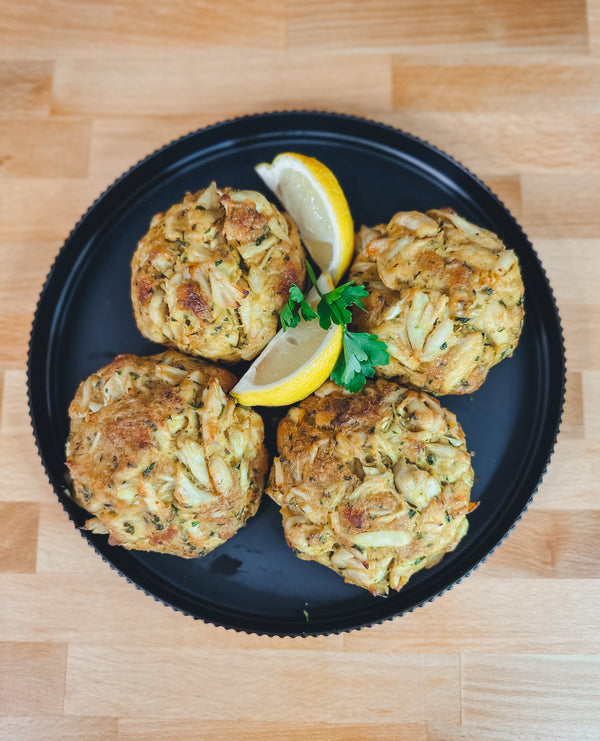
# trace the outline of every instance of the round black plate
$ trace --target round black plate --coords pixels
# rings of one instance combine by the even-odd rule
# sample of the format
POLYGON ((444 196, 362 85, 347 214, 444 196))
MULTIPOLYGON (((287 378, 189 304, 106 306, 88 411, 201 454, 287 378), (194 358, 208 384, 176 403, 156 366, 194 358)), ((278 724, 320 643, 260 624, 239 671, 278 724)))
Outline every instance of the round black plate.
MULTIPOLYGON (((493 369, 483 387, 470 397, 445 397, 442 402, 456 414, 466 433, 476 475, 472 498, 481 504, 470 517, 470 530, 455 552, 446 556, 438 566, 415 575, 403 590, 383 599, 348 584, 327 568, 297 559, 285 543, 277 507, 265 496, 257 515, 231 540, 203 559, 187 560, 167 555, 139 553, 108 545, 107 538, 81 531, 96 550, 126 578, 159 600, 196 618, 239 630, 276 635, 303 635, 345 631, 390 619, 427 602, 459 581, 494 549, 520 517, 540 482, 556 440, 564 393, 564 352, 559 318, 549 285, 534 250, 509 212, 481 182, 447 155, 405 133, 365 120, 331 114, 291 112, 241 118, 192 133, 152 154, 115 182, 86 213, 61 250, 44 286, 33 324, 28 369, 30 411, 41 457, 56 494, 76 526, 81 527, 87 515, 65 495, 64 445, 68 432, 67 408, 80 381, 124 351, 147 355, 160 349, 143 338, 136 327, 129 299, 129 263, 138 240, 146 231, 152 216, 215 179, 218 185, 266 191, 252 168, 285 150, 316 156, 335 172, 347 196, 356 225, 386 222, 397 210, 423 210, 451 206, 464 217, 497 233, 520 257, 526 291, 526 323, 516 354, 493 369)), ((266 415, 271 443, 275 419, 266 415)))

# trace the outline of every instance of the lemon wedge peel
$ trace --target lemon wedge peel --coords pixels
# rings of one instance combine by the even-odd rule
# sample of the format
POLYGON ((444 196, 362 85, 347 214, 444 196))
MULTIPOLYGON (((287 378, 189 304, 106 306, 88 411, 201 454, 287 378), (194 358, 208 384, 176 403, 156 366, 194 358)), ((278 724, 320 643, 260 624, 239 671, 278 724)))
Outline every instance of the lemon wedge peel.
POLYGON ((254 169, 269 189, 276 194, 286 210, 297 224, 303 241, 310 255, 323 273, 329 273, 336 285, 346 271, 352 260, 354 248, 354 227, 349 206, 340 184, 331 170, 315 158, 296 153, 285 152, 276 156, 272 163, 260 163, 254 169))
MULTIPOLYGON (((322 330, 316 318, 309 322, 303 321, 295 328, 280 329, 232 390, 230 394, 243 406, 286 406, 302 400, 318 389, 330 376, 342 348, 343 338, 343 328, 339 325, 333 325, 327 330, 322 330), (287 358, 287 363, 295 363, 297 357, 299 364, 292 371, 281 377, 277 377, 278 359, 287 358), (303 351, 311 351, 308 357, 303 358, 303 351)), ((332 278, 327 274, 322 274, 317 282, 322 293, 333 289, 332 278)), ((320 297, 314 287, 307 296, 308 303, 315 309, 320 297)))

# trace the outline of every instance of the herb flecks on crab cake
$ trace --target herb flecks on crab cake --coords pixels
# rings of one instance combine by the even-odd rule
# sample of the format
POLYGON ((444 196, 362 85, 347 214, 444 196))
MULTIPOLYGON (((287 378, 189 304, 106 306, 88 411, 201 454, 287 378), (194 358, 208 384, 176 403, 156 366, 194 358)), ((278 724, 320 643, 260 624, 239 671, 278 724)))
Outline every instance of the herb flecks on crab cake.
POLYGON ((291 408, 280 423, 277 436, 278 452, 271 470, 267 493, 280 507, 286 540, 298 557, 328 566, 350 583, 363 587, 378 596, 401 588, 415 572, 438 563, 444 555, 455 548, 468 530, 467 514, 476 506, 469 501, 474 475, 463 432, 454 414, 443 408, 434 397, 384 379, 370 380, 362 390, 354 395, 329 382, 297 406, 291 408))
POLYGON ((295 223, 258 192, 228 188, 219 189, 213 182, 207 189, 186 195, 183 200, 153 218, 148 233, 140 240, 132 260, 131 295, 136 322, 142 334, 153 341, 174 347, 187 354, 231 362, 254 359, 276 333, 279 315, 289 296, 290 285, 295 284, 303 288, 305 283, 305 255, 295 223))
POLYGON ((67 450, 67 463, 72 481, 73 499, 92 515, 85 527, 97 533, 109 533, 109 543, 131 549, 174 554, 186 558, 204 555, 231 538, 256 511, 261 497, 267 464, 262 418, 252 410, 238 406, 227 393, 237 381, 234 375, 205 361, 170 350, 155 356, 122 355, 81 383, 69 408, 71 427, 67 450))
POLYGON ((496 235, 465 220, 449 208, 426 212, 398 212, 388 224, 369 228, 363 226, 356 238, 356 254, 350 273, 351 279, 367 288, 369 295, 364 301, 366 311, 354 310, 353 319, 358 330, 376 334, 386 344, 390 355, 389 365, 377 367, 377 374, 438 394, 462 394, 474 392, 484 381, 490 368, 513 353, 520 336, 524 314, 523 300, 524 290, 517 255, 505 246, 496 235))

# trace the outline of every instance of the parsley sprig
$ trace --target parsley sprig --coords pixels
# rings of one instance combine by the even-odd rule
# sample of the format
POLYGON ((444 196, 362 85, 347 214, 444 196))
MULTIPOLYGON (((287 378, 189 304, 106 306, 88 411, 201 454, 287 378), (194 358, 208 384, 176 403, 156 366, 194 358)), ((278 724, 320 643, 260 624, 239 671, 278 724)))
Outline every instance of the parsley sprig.
POLYGON ((347 326, 352 320, 350 307, 355 306, 364 311, 365 309, 361 299, 368 295, 368 291, 362 286, 349 282, 339 286, 326 293, 321 292, 311 265, 307 262, 308 275, 320 298, 316 313, 305 299, 303 292, 293 283, 290 289, 290 299, 281 312, 281 321, 284 332, 287 327, 296 327, 302 319, 309 321, 317 317, 322 329, 327 330, 333 324, 343 326, 343 347, 330 377, 332 381, 352 392, 360 391, 368 378, 375 375, 375 365, 385 365, 389 363, 389 355, 385 343, 378 339, 377 335, 350 331, 347 326))

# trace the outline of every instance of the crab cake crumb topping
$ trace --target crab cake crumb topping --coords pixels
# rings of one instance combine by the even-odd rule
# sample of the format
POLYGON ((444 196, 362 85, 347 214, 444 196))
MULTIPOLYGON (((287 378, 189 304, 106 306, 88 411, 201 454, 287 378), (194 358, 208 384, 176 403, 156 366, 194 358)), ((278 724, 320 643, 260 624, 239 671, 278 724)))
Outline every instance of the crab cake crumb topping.
POLYGON ((184 201, 153 217, 148 233, 140 240, 132 260, 131 295, 136 321, 142 334, 157 343, 169 345, 189 354, 231 362, 253 359, 275 334, 280 312, 287 301, 292 283, 305 287, 305 255, 295 223, 258 192, 228 188, 218 189, 214 181, 207 189, 185 196, 184 201))
POLYGON ((505 246, 496 235, 465 220, 449 208, 426 212, 399 212, 385 225, 361 229, 356 238, 356 255, 349 277, 370 291, 364 302, 366 312, 356 310, 352 315, 358 330, 376 334, 386 343, 390 356, 389 365, 377 367, 377 375, 395 377, 400 381, 436 394, 471 394, 483 383, 490 368, 513 353, 520 336, 524 314, 523 300, 524 290, 517 255, 505 246))
POLYGON ((369 589, 376 596, 400 589, 415 572, 438 563, 445 553, 452 551, 467 532, 467 513, 476 506, 470 502, 473 471, 463 432, 454 414, 443 408, 436 399, 420 391, 411 390, 383 379, 368 381, 363 390, 353 395, 330 382, 292 409, 280 423, 277 436, 278 452, 271 470, 267 493, 280 506, 287 543, 301 559, 317 561, 339 573, 347 582, 369 589))
POLYGON ((267 465, 262 418, 252 410, 237 406, 227 393, 237 381, 234 375, 203 360, 186 357, 173 350, 153 356, 122 355, 81 383, 70 406, 71 431, 67 447, 67 464, 72 479, 73 499, 93 516, 85 526, 96 533, 109 533, 109 543, 131 549, 169 553, 188 558, 204 555, 233 536, 258 509, 267 465))

